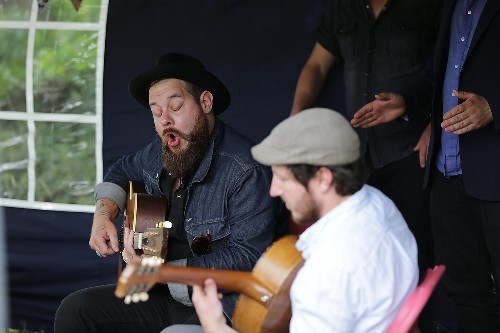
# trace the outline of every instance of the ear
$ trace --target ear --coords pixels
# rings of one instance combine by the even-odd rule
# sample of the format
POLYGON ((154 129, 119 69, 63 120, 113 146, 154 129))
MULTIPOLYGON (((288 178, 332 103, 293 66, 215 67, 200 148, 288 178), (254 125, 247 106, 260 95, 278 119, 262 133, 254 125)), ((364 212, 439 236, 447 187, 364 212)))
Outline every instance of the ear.
POLYGON ((317 171, 315 177, 317 180, 319 185, 323 191, 329 190, 333 185, 334 176, 331 170, 325 167, 320 167, 317 171))
POLYGON ((200 103, 205 114, 209 114, 212 111, 213 107, 213 97, 212 93, 208 91, 204 91, 200 96, 200 103))

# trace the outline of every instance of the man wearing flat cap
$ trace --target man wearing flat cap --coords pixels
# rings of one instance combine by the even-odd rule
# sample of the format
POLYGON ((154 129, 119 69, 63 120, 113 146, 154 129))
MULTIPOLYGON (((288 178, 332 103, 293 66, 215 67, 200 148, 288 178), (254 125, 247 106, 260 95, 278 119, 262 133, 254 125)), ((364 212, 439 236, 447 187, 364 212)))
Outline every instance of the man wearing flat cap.
MULTIPOLYGON (((305 260, 303 267, 299 270, 290 290, 292 313, 290 332, 295 333, 322 332, 385 333, 405 300, 418 284, 417 248, 415 239, 394 203, 378 190, 364 183, 367 176, 360 158, 358 137, 348 121, 340 114, 330 109, 315 108, 306 110, 283 121, 274 128, 270 135, 252 149, 252 154, 257 161, 272 166, 273 176, 270 193, 274 197, 281 197, 292 214, 293 221, 300 224, 314 223, 301 234, 296 246, 305 260)), ((193 300, 205 333, 235 332, 224 322, 214 280, 207 279, 204 286, 194 286, 193 300)), ((165 332, 182 332, 180 326, 169 327, 165 332)), ((196 328, 189 326, 192 333, 196 328)))
MULTIPOLYGON (((254 144, 215 116, 226 110, 230 102, 230 95, 223 83, 198 60, 188 55, 169 53, 160 57, 156 66, 136 76, 129 84, 130 93, 143 106, 152 112, 157 138, 137 153, 122 157, 110 169, 95 190, 96 207, 89 244, 98 257, 106 257, 120 252, 117 230, 113 222, 125 209, 129 181, 143 183, 147 193, 164 196, 169 208, 164 218, 173 224, 169 230, 168 249, 165 262, 170 265, 249 271, 269 245, 286 230, 286 223, 282 219, 285 210, 280 200, 265 194, 272 179, 271 169, 254 161, 249 150, 254 144)), ((191 291, 185 284, 163 283, 152 288, 147 302, 127 305, 114 295, 115 285, 100 286, 78 291, 66 297, 57 311, 54 325, 56 333, 81 332, 158 332, 169 325, 184 323, 200 323, 190 300, 191 291)), ((144 255, 139 256, 133 248, 134 231, 124 228, 122 260, 129 263, 141 261, 144 255)), ((224 317, 231 318, 237 295, 228 292, 223 299, 224 317)))

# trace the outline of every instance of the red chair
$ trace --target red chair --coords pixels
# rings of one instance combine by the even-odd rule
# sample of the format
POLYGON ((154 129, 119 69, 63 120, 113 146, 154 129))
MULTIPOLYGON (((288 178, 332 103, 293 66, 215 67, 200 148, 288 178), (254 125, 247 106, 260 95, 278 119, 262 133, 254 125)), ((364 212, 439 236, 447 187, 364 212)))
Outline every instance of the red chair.
POLYGON ((420 330, 418 329, 417 320, 423 308, 429 299, 445 270, 445 265, 437 265, 432 269, 428 269, 424 279, 410 295, 405 301, 388 330, 388 333, 420 333, 420 330))

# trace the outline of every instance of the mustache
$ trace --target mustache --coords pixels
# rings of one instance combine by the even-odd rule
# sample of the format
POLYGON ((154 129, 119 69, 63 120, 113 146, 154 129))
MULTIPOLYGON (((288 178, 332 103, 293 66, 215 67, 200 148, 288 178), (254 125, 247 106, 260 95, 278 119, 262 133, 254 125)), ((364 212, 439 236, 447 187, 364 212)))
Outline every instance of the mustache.
POLYGON ((168 136, 166 135, 168 134, 174 134, 174 135, 179 137, 182 139, 190 141, 192 137, 191 135, 181 132, 179 130, 171 128, 170 128, 163 130, 162 135, 162 137, 168 136))

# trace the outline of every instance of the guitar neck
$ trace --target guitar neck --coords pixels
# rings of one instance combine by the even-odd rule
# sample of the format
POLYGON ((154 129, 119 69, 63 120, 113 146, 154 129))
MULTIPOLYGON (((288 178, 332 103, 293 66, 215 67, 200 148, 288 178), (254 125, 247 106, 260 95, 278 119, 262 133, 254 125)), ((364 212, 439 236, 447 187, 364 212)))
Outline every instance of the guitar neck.
POLYGON ((256 301, 264 304, 273 296, 273 292, 254 276, 248 272, 208 269, 189 267, 162 265, 160 272, 161 277, 164 281, 181 283, 186 284, 191 286, 196 285, 203 285, 205 279, 212 278, 216 282, 218 289, 236 292, 250 297, 256 301))
POLYGON ((147 284, 150 287, 159 282, 171 282, 189 285, 203 285, 205 279, 210 278, 214 279, 219 289, 240 293, 245 295, 264 305, 273 297, 273 292, 253 275, 252 273, 246 272, 189 267, 168 265, 160 265, 156 271, 150 275, 142 273, 133 274, 132 271, 136 271, 140 266, 133 264, 129 264, 124 271, 119 280, 115 294, 118 297, 125 297, 129 292, 127 286, 136 285, 143 285, 147 284))

